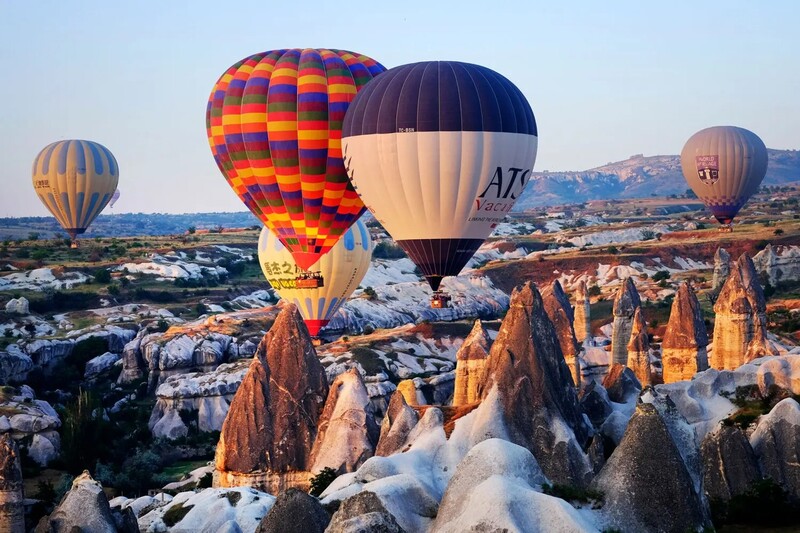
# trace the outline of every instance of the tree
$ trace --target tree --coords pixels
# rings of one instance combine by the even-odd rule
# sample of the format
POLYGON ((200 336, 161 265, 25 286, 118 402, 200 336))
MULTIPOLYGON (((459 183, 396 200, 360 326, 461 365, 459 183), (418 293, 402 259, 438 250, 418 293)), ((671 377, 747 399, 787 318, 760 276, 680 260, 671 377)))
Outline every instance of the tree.
POLYGON ((109 269, 102 268, 95 271, 94 274, 95 281, 98 283, 109 283, 111 280, 111 275, 109 269))
POLYGON ((777 236, 780 236, 784 234, 784 230, 780 228, 778 228, 774 230, 773 234, 777 236))
POLYGON ((187 232, 190 234, 195 234, 196 232, 196 227, 194 226, 190 226, 187 228, 187 232))
POLYGON ((79 390, 78 398, 66 405, 61 417, 63 421, 61 441, 63 459, 67 470, 71 473, 76 474, 93 466, 100 455, 101 447, 106 441, 103 437, 105 423, 102 416, 97 413, 100 404, 93 396, 90 391, 79 390))
POLYGON ((656 282, 664 281, 670 278, 670 274, 669 271, 665 270, 661 270, 657 272, 652 276, 652 280, 656 282))

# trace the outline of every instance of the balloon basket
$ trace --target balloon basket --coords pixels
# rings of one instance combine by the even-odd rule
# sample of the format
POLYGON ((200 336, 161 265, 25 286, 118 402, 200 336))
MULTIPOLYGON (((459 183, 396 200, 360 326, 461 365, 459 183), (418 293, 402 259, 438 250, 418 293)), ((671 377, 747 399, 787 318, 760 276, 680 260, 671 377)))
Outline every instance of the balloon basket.
POLYGON ((77 241, 73 240, 72 242, 71 240, 70 248, 73 249, 77 249, 78 247, 77 241))
POLYGON ((724 224, 719 227, 718 231, 721 233, 731 233, 733 232, 733 228, 732 224, 724 224))
POLYGON ((431 308, 440 309, 450 307, 451 297, 447 294, 441 291, 436 291, 432 296, 430 302, 431 308))
POLYGON ((295 287, 299 289, 314 289, 324 287, 324 277, 318 272, 301 273, 295 280, 295 287))
POLYGON ((321 346, 323 342, 321 338, 316 336, 312 336, 311 338, 311 342, 313 346, 317 347, 321 346))

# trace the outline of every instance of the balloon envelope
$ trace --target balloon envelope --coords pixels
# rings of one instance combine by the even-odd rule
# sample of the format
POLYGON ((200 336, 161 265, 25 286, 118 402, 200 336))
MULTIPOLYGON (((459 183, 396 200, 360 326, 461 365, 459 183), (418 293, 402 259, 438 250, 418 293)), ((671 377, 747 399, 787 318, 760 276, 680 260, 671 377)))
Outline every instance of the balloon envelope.
POLYGON ((296 304, 310 332, 314 337, 328 323, 337 310, 359 285, 369 268, 373 249, 373 245, 368 229, 362 221, 358 220, 333 247, 328 253, 322 256, 314 268, 320 271, 325 281, 324 286, 313 289, 295 289, 296 277, 302 271, 295 262, 291 253, 269 229, 264 227, 260 235, 258 247, 258 255, 263 273, 273 288, 283 299, 296 304))
POLYGON ((348 181, 341 154, 341 126, 346 109, 358 90, 385 68, 369 57, 347 51, 320 49, 290 49, 264 52, 250 56, 232 66, 219 78, 209 98, 206 117, 207 133, 212 152, 221 171, 242 201, 288 248, 301 268, 306 270, 330 249, 364 210, 363 204, 348 181))
POLYGON ((406 65, 390 69, 365 87, 352 102, 347 112, 343 129, 343 152, 350 179, 367 207, 420 268, 433 289, 437 290, 442 277, 458 274, 480 245, 511 209, 530 177, 537 151, 537 127, 530 105, 517 87, 503 76, 485 67, 460 62, 434 61, 406 65))
POLYGON ((73 240, 79 234, 84 233, 86 229, 107 204, 118 185, 118 168, 116 160, 109 150, 98 143, 84 140, 66 140, 53 143, 44 148, 37 156, 34 162, 32 176, 34 189, 39 198, 73 240))
POLYGON ((681 153, 681 164, 684 176, 688 184, 695 193, 705 204, 721 224, 729 224, 751 195, 756 192, 766 173, 768 159, 767 150, 762 140, 750 130, 732 126, 719 126, 705 129, 694 134, 686 143, 681 153))

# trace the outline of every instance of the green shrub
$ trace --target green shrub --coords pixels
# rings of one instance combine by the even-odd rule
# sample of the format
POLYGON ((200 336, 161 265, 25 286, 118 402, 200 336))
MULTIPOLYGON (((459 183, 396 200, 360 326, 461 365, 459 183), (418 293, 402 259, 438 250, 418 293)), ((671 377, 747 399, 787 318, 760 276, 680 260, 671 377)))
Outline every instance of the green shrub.
POLYGON ((669 271, 665 270, 660 270, 654 274, 651 279, 656 282, 669 279, 670 275, 669 271))
POLYGON ((310 494, 319 497, 324 491, 338 476, 335 470, 329 467, 324 467, 317 475, 312 477, 310 481, 311 485, 310 494))
POLYGON ((193 505, 188 505, 184 507, 182 502, 172 506, 163 514, 162 520, 167 527, 173 527, 184 518, 193 507, 193 505))
POLYGON ((373 251, 373 258, 384 259, 398 259, 407 257, 406 253, 400 247, 393 243, 388 241, 382 241, 376 245, 373 251))
POLYGON ((716 527, 725 524, 755 525, 775 527, 797 524, 800 519, 800 505, 792 501, 790 495, 779 485, 772 480, 768 478, 754 482, 745 493, 735 496, 728 502, 717 500, 711 500, 712 518, 716 527))

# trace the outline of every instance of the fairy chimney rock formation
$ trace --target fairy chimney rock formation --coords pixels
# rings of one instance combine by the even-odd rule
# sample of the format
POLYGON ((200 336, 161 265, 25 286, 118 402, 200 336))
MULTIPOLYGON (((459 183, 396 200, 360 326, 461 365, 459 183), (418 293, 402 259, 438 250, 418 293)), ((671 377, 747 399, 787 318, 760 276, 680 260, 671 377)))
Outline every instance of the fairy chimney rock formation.
POLYGON ((387 456, 402 450, 407 443, 408 437, 419 421, 419 415, 414 409, 408 406, 402 393, 397 389, 391 396, 388 408, 381 425, 379 440, 375 452, 375 456, 387 456))
POLYGON ((634 373, 642 386, 653 385, 652 380, 649 355, 650 347, 645 318, 641 307, 637 307, 634 314, 633 323, 631 334, 627 347, 627 365, 634 373))
POLYGON ((714 269, 711 289, 713 293, 718 293, 724 284, 731 271, 731 256, 725 249, 720 247, 716 251, 714 258, 714 269))
POLYGON ((713 338, 713 350, 710 364, 713 368, 732 370, 755 358, 771 354, 766 337, 766 301, 752 261, 745 252, 733 265, 729 277, 722 287, 714 307, 716 316, 713 338))
POLYGON ((672 305, 669 320, 662 344, 662 361, 663 383, 669 383, 685 380, 690 380, 695 374, 708 368, 707 346, 709 342, 701 308, 694 291, 690 285, 684 282, 680 285, 672 305))
POLYGON ((318 426, 317 437, 311 452, 310 464, 312 472, 317 473, 327 466, 340 473, 354 472, 366 459, 372 456, 379 437, 379 428, 375 422, 373 410, 366 387, 360 374, 356 368, 351 369, 337 376, 331 386, 318 426))
POLYGON ((567 296, 558 280, 554 281, 542 290, 541 295, 546 313, 553 324, 563 354, 575 386, 580 389, 581 385, 580 362, 578 344, 573 327, 574 315, 567 296))
POLYGON ((641 306, 641 302, 639 294, 635 286, 633 279, 629 277, 625 279, 620 286, 613 304, 613 313, 614 319, 612 337, 612 363, 618 363, 626 365, 628 356, 627 349, 627 345, 630 339, 633 326, 633 319, 637 308, 641 306))
POLYGON ((251 365, 230 405, 216 451, 214 485, 218 487, 251 486, 274 494, 291 487, 308 489, 310 454, 317 435, 318 423, 328 391, 325 371, 317 357, 307 329, 295 305, 289 304, 283 308, 272 327, 259 345, 251 365))
POLYGON ((475 323, 472 330, 456 354, 456 372, 453 401, 453 407, 473 403, 479 400, 478 389, 484 370, 487 356, 491 343, 488 333, 479 318, 475 323))
POLYGON ((16 443, 9 432, 0 435, 0 533, 25 533, 23 483, 19 451, 16 443))
POLYGON ((425 405, 424 395, 417 389, 417 386, 413 379, 407 379, 399 382, 396 389, 402 394, 407 404, 412 406, 425 405))
POLYGON ((582 449, 588 442, 591 431, 580 409, 577 396, 552 323, 546 314, 541 296, 531 282, 513 291, 509 309, 488 356, 485 377, 480 391, 482 402, 494 397, 499 410, 498 427, 502 426, 505 438, 530 450, 536 458, 548 479, 557 483, 585 486, 591 474, 591 466, 582 449))
POLYGON ((575 295, 574 320, 574 327, 576 339, 579 343, 583 343, 587 340, 592 341, 590 314, 590 301, 585 280, 579 282, 575 295))

